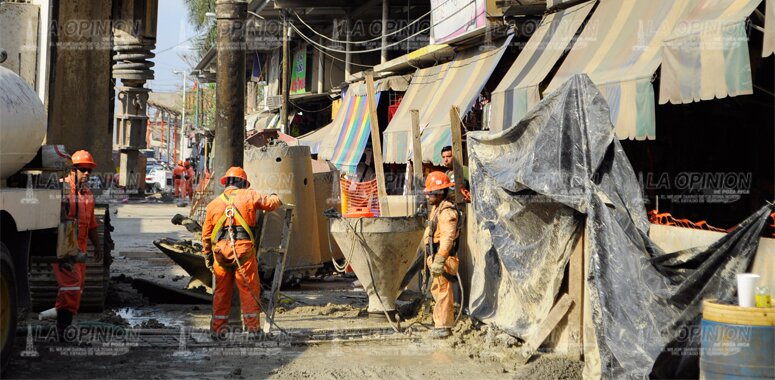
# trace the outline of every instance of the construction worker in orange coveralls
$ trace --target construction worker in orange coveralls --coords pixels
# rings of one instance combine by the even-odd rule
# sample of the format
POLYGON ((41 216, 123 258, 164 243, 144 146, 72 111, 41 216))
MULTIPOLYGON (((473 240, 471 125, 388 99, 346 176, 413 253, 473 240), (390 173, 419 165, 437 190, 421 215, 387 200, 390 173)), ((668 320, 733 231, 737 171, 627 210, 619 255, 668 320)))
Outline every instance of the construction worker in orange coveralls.
POLYGON ((426 264, 432 276, 431 293, 435 303, 433 310, 434 328, 431 333, 432 338, 444 338, 450 335, 455 322, 453 284, 451 280, 457 275, 459 261, 456 256, 456 243, 459 233, 458 227, 459 213, 455 205, 448 200, 449 189, 454 185, 446 175, 439 171, 430 172, 426 180, 424 192, 432 208, 429 218, 429 222, 424 233, 424 243, 429 254, 426 260, 426 264))
POLYGON ((208 204, 202 232, 203 250, 207 266, 213 271, 215 277, 213 293, 213 307, 211 325, 211 333, 214 337, 223 338, 228 331, 228 320, 230 312, 233 286, 236 279, 239 292, 243 324, 247 332, 259 333, 260 289, 255 241, 252 230, 255 226, 257 209, 268 211, 273 211, 283 204, 275 193, 267 196, 250 189, 246 173, 241 167, 231 167, 221 179, 221 184, 227 187, 220 196, 208 204))
POLYGON ((173 170, 174 185, 175 197, 183 200, 186 196, 186 182, 187 172, 184 163, 181 159, 173 170))
POLYGON ((94 246, 94 260, 99 261, 102 257, 102 249, 97 232, 97 223, 94 211, 95 204, 93 195, 87 185, 90 174, 96 165, 91 154, 84 150, 79 150, 72 155, 73 167, 70 174, 65 178, 67 195, 63 203, 67 217, 71 220, 77 220, 77 244, 79 252, 76 256, 69 255, 63 258, 58 258, 54 265, 54 272, 59 288, 55 305, 57 313, 57 334, 60 340, 67 338, 65 331, 72 323, 73 317, 79 310, 81 295, 84 289, 85 282, 87 242, 87 237, 94 246))
POLYGON ((194 182, 195 172, 192 166, 189 161, 185 161, 184 166, 186 169, 186 192, 188 195, 189 201, 192 201, 193 195, 193 186, 194 182))

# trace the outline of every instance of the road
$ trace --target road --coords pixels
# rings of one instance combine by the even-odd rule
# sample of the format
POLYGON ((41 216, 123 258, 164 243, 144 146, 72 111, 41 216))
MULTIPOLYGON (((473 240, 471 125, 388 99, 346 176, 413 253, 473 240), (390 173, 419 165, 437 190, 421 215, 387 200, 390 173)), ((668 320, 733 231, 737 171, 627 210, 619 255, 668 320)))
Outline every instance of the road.
MULTIPOLYGON (((443 378, 576 378, 580 376, 581 363, 560 358, 543 358, 522 367, 511 365, 509 358, 516 352, 515 341, 489 339, 485 329, 475 330, 469 321, 460 321, 453 337, 443 341, 431 340, 427 335, 428 318, 414 324, 401 333, 394 333, 385 320, 366 317, 367 298, 362 288, 353 287, 354 277, 334 276, 303 282, 300 287, 283 291, 285 301, 275 318, 278 325, 288 333, 262 340, 252 340, 238 333, 222 341, 212 341, 207 331, 211 310, 210 305, 153 304, 132 288, 129 278, 141 278, 183 288, 188 281, 187 274, 153 246, 152 241, 162 237, 191 238, 184 228, 172 225, 168 220, 176 213, 187 213, 188 209, 166 204, 125 204, 117 207, 113 219, 116 248, 111 273, 113 278, 108 304, 111 309, 101 314, 78 314, 77 318, 79 345, 55 342, 50 331, 52 323, 38 321, 35 313, 30 313, 16 341, 17 349, 4 377, 22 379, 55 378, 79 379, 92 378, 136 379, 145 378, 320 378, 343 379, 386 378, 412 379, 443 378)), ((239 327, 238 312, 235 304, 230 325, 239 327)))

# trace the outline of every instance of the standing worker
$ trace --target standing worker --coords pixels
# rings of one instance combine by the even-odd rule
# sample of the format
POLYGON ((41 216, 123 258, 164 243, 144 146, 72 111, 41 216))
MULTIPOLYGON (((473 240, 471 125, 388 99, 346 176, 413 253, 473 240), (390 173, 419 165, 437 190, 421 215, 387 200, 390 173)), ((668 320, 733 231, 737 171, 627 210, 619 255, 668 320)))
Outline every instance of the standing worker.
MULTIPOLYGON (((454 176, 454 162, 452 148, 451 146, 446 146, 442 148, 441 153, 442 160, 444 165, 447 169, 446 174, 449 179, 453 185, 450 192, 450 195, 454 195, 454 185, 456 184, 456 180, 454 176)), ((461 192, 464 197, 466 202, 471 202, 471 195, 469 190, 468 181, 464 178, 460 182, 460 186, 461 192)), ((464 175, 465 178, 465 172, 464 175)))
POLYGON ((221 179, 221 184, 226 187, 221 195, 208 204, 202 232, 203 251, 205 255, 206 265, 214 272, 213 307, 211 325, 211 334, 216 337, 222 337, 227 331, 234 283, 236 279, 239 292, 243 324, 249 332, 259 332, 260 289, 255 241, 253 232, 256 222, 256 210, 275 211, 282 203, 276 194, 265 196, 249 188, 246 171, 239 167, 231 167, 221 179))
POLYGON ((435 303, 433 310, 434 328, 432 332, 432 338, 444 338, 450 335, 455 322, 454 309, 454 297, 451 280, 457 275, 459 261, 456 255, 457 240, 459 233, 458 225, 459 217, 459 212, 454 204, 448 200, 449 188, 454 185, 446 175, 438 170, 428 174, 424 191, 432 208, 429 218, 429 222, 423 235, 427 253, 426 264, 432 276, 431 293, 435 303))
POLYGON ((187 159, 184 164, 186 171, 186 190, 190 203, 193 199, 193 186, 194 182, 195 174, 193 167, 187 159))
POLYGON ((57 313, 57 335, 61 341, 64 337, 65 329, 72 324, 73 317, 79 310, 81 296, 85 284, 87 237, 94 246, 94 261, 100 261, 102 257, 102 249, 97 232, 97 223, 94 211, 95 203, 94 198, 87 184, 90 174, 96 165, 91 154, 84 150, 79 150, 72 155, 73 167, 70 174, 65 178, 65 191, 69 190, 67 201, 63 203, 68 219, 77 221, 77 244, 79 252, 76 256, 68 256, 58 259, 54 264, 54 272, 59 288, 55 306, 57 313))
POLYGON ((175 197, 179 199, 186 197, 186 180, 187 172, 184 166, 184 163, 181 159, 173 170, 174 185, 175 197))

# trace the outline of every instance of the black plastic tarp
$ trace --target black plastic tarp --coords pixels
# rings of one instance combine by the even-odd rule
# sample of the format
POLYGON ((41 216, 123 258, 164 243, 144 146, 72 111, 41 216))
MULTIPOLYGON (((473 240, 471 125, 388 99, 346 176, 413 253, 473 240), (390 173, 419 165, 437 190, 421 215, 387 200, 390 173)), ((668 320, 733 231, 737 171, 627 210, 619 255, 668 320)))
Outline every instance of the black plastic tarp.
POLYGON ((697 356, 690 349, 695 342, 681 338, 693 324, 698 324, 702 299, 708 298, 728 299, 734 293, 734 273, 745 271, 757 247, 759 234, 765 223, 770 207, 766 206, 717 243, 705 250, 695 249, 665 255, 648 237, 649 226, 637 178, 613 131, 608 107, 604 99, 586 75, 577 75, 543 100, 516 125, 500 133, 474 132, 468 134, 469 158, 476 224, 474 262, 469 306, 472 317, 495 325, 518 337, 529 339, 549 312, 559 289, 565 267, 575 242, 586 231, 586 248, 590 264, 587 281, 601 375, 609 378, 661 376, 678 377, 683 369, 693 370, 697 356))

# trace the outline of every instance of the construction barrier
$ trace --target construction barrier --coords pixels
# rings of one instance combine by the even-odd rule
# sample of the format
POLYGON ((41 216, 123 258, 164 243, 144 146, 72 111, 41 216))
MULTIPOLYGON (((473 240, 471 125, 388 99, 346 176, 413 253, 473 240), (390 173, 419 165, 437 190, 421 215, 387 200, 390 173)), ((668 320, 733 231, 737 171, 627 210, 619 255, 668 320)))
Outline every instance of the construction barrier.
POLYGON ((380 213, 376 179, 364 182, 357 182, 344 178, 340 178, 340 184, 342 204, 342 213, 344 217, 379 217, 380 213))

